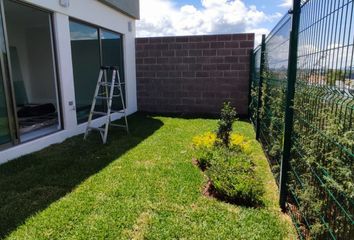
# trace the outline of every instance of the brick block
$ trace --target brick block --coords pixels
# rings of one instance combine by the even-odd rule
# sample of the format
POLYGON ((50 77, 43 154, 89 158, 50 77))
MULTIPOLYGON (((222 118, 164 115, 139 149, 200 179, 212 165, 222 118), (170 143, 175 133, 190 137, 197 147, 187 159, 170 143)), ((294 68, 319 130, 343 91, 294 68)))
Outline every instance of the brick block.
POLYGON ((162 51, 162 56, 167 57, 174 57, 175 55, 175 51, 173 50, 166 50, 162 51))
POLYGON ((219 71, 230 70, 231 67, 230 64, 217 64, 217 70, 219 71))
POLYGON ((203 41, 208 42, 213 42, 217 41, 217 35, 204 35, 203 37, 203 41))
POLYGON ((168 63, 169 59, 168 57, 158 57, 157 60, 157 64, 164 64, 168 63))
POLYGON ((156 58, 152 58, 151 57, 147 58, 144 58, 144 64, 156 64, 156 58))
POLYGON ((232 49, 232 55, 240 56, 243 55, 247 55, 247 49, 239 48, 241 49, 232 49))
POLYGON ((203 42, 203 36, 190 36, 189 39, 190 42, 203 42))
POLYGON ((170 57, 169 59, 169 63, 172 64, 179 64, 183 63, 183 57, 170 57))
POLYGON ((230 35, 218 35, 217 38, 218 41, 231 41, 232 40, 232 36, 230 35))
POLYGON ((231 42, 225 42, 225 48, 239 48, 240 47, 240 43, 237 41, 233 41, 231 42))
POLYGON ((228 56, 232 55, 232 51, 229 49, 217 49, 217 56, 228 56))
POLYGON ((213 71, 217 70, 217 65, 215 64, 204 64, 203 66, 203 70, 206 71, 213 71))
POLYGON ((201 64, 189 64, 188 67, 189 67, 189 71, 198 71, 202 70, 202 66, 204 65, 201 64))
POLYGON ((196 58, 194 57, 184 57, 183 59, 183 63, 195 63, 196 62, 196 58))
POLYGON ((144 44, 149 43, 149 38, 136 38, 136 44, 141 45, 139 44, 144 44))
POLYGON ((245 34, 235 34, 232 36, 232 40, 236 41, 247 40, 248 40, 247 37, 247 35, 245 34))
POLYGON ((210 63, 223 63, 224 61, 224 57, 223 57, 217 56, 219 57, 214 57, 210 59, 210 63))
POLYGON ((180 50, 176 51, 176 56, 188 56, 189 51, 187 50, 180 50))
POLYGON ((187 71, 189 70, 189 68, 188 64, 177 64, 179 65, 175 65, 176 72, 177 71, 182 71, 180 72, 187 71))
POLYGON ((150 42, 151 44, 158 43, 162 43, 162 38, 160 37, 152 37, 154 38, 150 38, 150 42))
POLYGON ((217 49, 206 49, 208 50, 203 50, 203 56, 216 56, 217 51, 215 50, 217 49))
POLYGON ((189 37, 176 37, 176 42, 189 42, 189 37))
POLYGON ((172 50, 178 50, 183 48, 183 45, 180 43, 170 43, 169 45, 169 49, 172 50))
POLYGON ((176 37, 163 37, 162 40, 163 43, 169 43, 176 42, 176 37))
POLYGON ((178 78, 182 77, 182 72, 169 72, 169 77, 172 78, 178 78))
POLYGON ((199 78, 205 78, 210 76, 209 72, 196 72, 196 77, 199 78))
POLYGON ((202 50, 189 50, 189 56, 202 56, 202 52, 203 54, 202 50))
POLYGON ((220 49, 225 47, 225 43, 223 42, 211 42, 210 44, 210 48, 215 49, 220 49))
POLYGON ((253 48, 254 46, 254 42, 252 41, 241 41, 240 43, 240 47, 243 48, 253 48))
POLYGON ((196 77, 196 72, 194 71, 190 71, 192 72, 183 72, 182 77, 188 78, 192 78, 196 77))
POLYGON ((239 61, 239 57, 237 56, 226 56, 224 59, 225 63, 238 63, 239 61))
POLYGON ((239 59, 239 63, 249 63, 250 61, 250 56, 240 56, 239 59))
POLYGON ((210 62, 210 57, 197 57, 196 59, 196 63, 205 64, 211 63, 210 62))

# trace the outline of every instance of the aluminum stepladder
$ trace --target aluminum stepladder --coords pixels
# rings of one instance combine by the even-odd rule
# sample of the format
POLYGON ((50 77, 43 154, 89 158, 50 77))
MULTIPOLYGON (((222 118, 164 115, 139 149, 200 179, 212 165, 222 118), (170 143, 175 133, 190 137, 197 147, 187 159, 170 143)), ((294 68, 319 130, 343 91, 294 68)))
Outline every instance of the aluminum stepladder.
POLYGON ((84 137, 85 140, 91 130, 95 130, 99 132, 101 136, 104 145, 107 141, 108 133, 110 124, 112 126, 121 127, 126 129, 127 133, 129 133, 128 123, 126 113, 125 103, 122 89, 122 85, 119 73, 118 67, 114 66, 102 66, 99 71, 99 75, 95 91, 91 107, 86 130, 84 137), (94 115, 102 116, 106 116, 106 121, 103 127, 91 127, 92 119, 94 115), (125 125, 113 124, 111 122, 111 113, 122 113, 125 121, 125 125), (107 106, 106 111, 95 111, 96 105, 97 100, 105 100, 107 106), (114 98, 120 98, 122 105, 122 110, 112 110, 112 103, 114 98), (111 82, 107 80, 108 71, 112 71, 112 75, 111 82), (114 89, 118 89, 117 93, 115 93, 114 89))

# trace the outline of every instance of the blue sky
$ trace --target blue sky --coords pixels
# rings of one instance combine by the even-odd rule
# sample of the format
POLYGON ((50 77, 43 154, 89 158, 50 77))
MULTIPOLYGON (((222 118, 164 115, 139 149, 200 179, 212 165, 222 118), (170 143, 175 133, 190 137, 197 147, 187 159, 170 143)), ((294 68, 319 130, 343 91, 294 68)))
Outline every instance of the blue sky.
POLYGON ((189 35, 220 34, 231 33, 254 32, 256 35, 256 41, 259 41, 261 34, 267 34, 287 11, 290 7, 292 0, 141 0, 141 19, 137 24, 137 37, 154 36, 189 35))
MULTIPOLYGON (((254 5, 258 8, 257 9, 261 10, 267 14, 267 15, 271 15, 277 13, 277 12, 282 14, 283 15, 288 11, 287 7, 284 7, 280 6, 285 1, 277 0, 244 0, 243 2, 248 5, 254 5)), ((181 7, 188 4, 196 6, 198 8, 202 8, 202 5, 200 0, 173 0, 173 1, 177 6, 181 7)), ((259 26, 264 27, 265 27, 270 30, 275 26, 275 24, 267 22, 264 23, 259 26)))

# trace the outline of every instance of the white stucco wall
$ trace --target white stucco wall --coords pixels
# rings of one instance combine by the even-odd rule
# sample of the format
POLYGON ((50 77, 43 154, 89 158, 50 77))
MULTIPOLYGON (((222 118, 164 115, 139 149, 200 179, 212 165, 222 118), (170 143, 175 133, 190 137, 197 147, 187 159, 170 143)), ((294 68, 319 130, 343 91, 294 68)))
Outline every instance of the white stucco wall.
MULTIPOLYGON (((70 0, 70 6, 66 8, 59 5, 60 0, 23 0, 26 2, 48 10, 53 12, 53 23, 57 55, 57 61, 59 80, 59 85, 61 97, 62 111, 64 130, 8 149, 0 151, 0 164, 26 154, 40 150, 54 143, 59 143, 72 136, 83 133, 86 128, 86 123, 79 125, 76 124, 76 113, 75 106, 69 106, 70 101, 75 102, 75 96, 72 64, 71 51, 69 21, 70 17, 124 34, 124 53, 125 75, 127 91, 127 113, 131 114, 137 111, 135 56, 135 20, 103 4, 96 0, 70 0), (129 33, 128 22, 132 23, 133 29, 129 33)), ((104 124, 104 118, 93 120, 93 125, 98 126, 104 124)), ((114 120, 120 118, 120 114, 113 115, 114 120)))

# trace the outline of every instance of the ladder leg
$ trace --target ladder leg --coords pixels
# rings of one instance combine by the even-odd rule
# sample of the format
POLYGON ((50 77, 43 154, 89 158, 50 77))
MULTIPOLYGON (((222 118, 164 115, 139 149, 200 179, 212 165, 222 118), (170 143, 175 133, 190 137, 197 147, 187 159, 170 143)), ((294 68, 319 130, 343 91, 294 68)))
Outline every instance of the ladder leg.
POLYGON ((124 118, 125 120, 125 124, 127 133, 129 134, 129 130, 127 118, 126 111, 125 102, 123 94, 121 80, 120 81, 120 76, 117 72, 117 77, 119 85, 119 89, 122 105, 124 118))
POLYGON ((100 87, 100 83, 102 79, 103 74, 103 70, 100 70, 98 79, 94 95, 90 111, 87 125, 86 130, 84 137, 84 139, 86 139, 89 132, 93 115, 93 113, 96 103, 96 97, 98 93, 100 87))
POLYGON ((116 70, 113 70, 113 72, 112 77, 110 90, 108 103, 107 110, 107 116, 106 121, 104 134, 103 139, 103 140, 104 145, 107 141, 107 139, 109 128, 109 127, 111 120, 111 114, 112 100, 114 92, 115 81, 116 75, 116 70))

